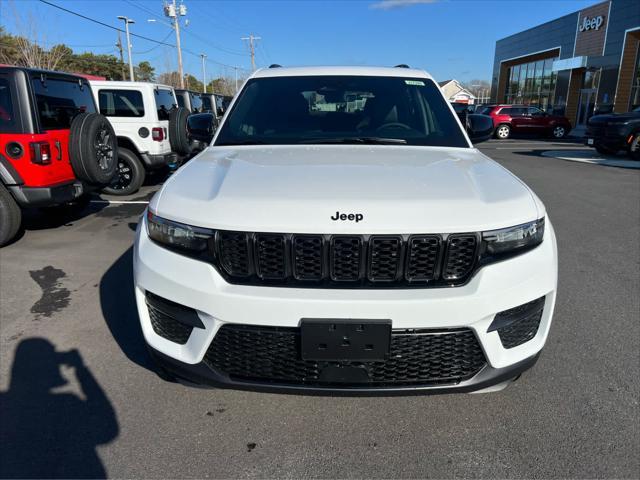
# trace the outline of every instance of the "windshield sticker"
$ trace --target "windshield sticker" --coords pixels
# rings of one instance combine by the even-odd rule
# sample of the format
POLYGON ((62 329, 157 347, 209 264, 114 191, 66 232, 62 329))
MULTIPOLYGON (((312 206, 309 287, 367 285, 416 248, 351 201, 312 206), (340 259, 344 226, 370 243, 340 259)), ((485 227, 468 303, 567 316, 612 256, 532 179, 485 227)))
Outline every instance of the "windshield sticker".
POLYGON ((425 86, 425 84, 423 81, 415 80, 405 80, 405 84, 409 85, 420 86, 425 86))

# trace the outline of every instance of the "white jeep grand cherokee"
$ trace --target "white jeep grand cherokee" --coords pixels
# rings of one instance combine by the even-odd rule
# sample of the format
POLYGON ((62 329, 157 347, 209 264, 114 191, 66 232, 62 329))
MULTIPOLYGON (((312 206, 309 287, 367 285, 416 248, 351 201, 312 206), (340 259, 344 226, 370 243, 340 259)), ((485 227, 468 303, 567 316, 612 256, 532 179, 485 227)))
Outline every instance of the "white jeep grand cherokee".
POLYGON ((153 199, 138 229, 134 255, 135 295, 144 338, 163 374, 193 382, 248 388, 352 392, 475 391, 501 389, 535 363, 550 330, 557 285, 557 254, 555 234, 541 201, 521 180, 474 148, 460 122, 431 77, 423 71, 405 68, 328 67, 324 68, 274 68, 258 71, 247 81, 229 109, 210 147, 180 169, 153 199))

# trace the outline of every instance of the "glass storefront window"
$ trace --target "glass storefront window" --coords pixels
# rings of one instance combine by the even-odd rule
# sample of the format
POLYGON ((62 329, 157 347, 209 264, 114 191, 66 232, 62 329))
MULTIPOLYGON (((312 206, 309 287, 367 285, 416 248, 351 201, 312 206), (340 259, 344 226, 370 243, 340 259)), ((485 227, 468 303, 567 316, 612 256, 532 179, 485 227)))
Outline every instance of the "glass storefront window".
POLYGON ((556 75, 552 70, 553 61, 558 59, 557 57, 511 66, 508 75, 508 82, 506 86, 504 100, 508 103, 524 104, 536 106, 545 110, 550 109, 553 103, 556 75))
POLYGON ((637 53, 633 79, 631 88, 629 110, 632 110, 640 106, 640 48, 637 53))

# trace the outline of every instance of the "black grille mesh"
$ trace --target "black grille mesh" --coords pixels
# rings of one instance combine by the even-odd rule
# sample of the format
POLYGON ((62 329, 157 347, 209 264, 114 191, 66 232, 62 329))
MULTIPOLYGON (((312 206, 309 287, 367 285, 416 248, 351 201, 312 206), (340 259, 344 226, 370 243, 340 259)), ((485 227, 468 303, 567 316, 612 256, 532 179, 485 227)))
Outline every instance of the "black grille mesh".
POLYGON ((335 287, 340 288, 413 287, 463 284, 470 276, 476 263, 478 252, 478 236, 474 234, 438 235, 328 235, 259 233, 219 231, 217 235, 215 260, 220 270, 231 283, 261 284, 295 286, 335 287))
POLYGON ((321 236, 296 236, 293 240, 294 264, 294 275, 296 279, 303 280, 318 280, 322 279, 323 273, 323 241, 321 236))
POLYGON ((345 236, 341 237, 333 237, 331 244, 331 272, 333 280, 342 281, 352 281, 360 279, 360 274, 362 251, 362 238, 355 236, 345 236))
POLYGON ((454 384, 471 377, 481 370, 486 360, 473 332, 467 329, 444 331, 438 333, 421 330, 393 330, 389 357, 386 361, 364 362, 323 362, 302 360, 300 354, 300 334, 298 328, 268 327, 224 324, 217 333, 203 360, 210 368, 237 379, 271 383, 298 385, 328 385, 321 377, 322 370, 329 366, 355 366, 366 370, 368 381, 357 384, 362 386, 454 384))
POLYGON ((260 234, 256 236, 257 264, 257 273, 260 278, 267 279, 284 279, 286 274, 285 255, 285 238, 281 235, 260 234))
POLYGON ((401 239, 390 237, 373 237, 370 241, 370 254, 368 276, 369 280, 374 281, 390 281, 395 280, 399 272, 401 257, 401 239))
POLYGON ((455 235, 448 238, 447 246, 447 254, 443 274, 443 278, 450 280, 454 280, 467 277, 474 265, 477 247, 477 237, 474 235, 455 235))
POLYGON ((241 232, 219 232, 219 237, 218 241, 220 250, 220 255, 222 266, 229 275, 238 276, 247 276, 250 272, 249 268, 250 262, 248 238, 248 234, 241 232))
POLYGON ((417 281, 434 280, 436 273, 437 261, 441 246, 440 238, 436 236, 415 236, 410 238, 408 247, 409 249, 407 262, 406 277, 408 281, 417 281))
POLYGON ((150 301, 150 296, 148 293, 146 302, 152 327, 155 333, 164 338, 178 344, 185 344, 187 341, 194 327, 178 322, 172 317, 154 307, 152 298, 150 301))
POLYGON ((502 315, 509 318, 510 323, 503 327, 497 329, 502 345, 507 349, 516 347, 534 338, 537 333, 540 323, 544 308, 545 300, 545 296, 541 298, 507 311, 501 313, 496 316, 496 319, 502 315))

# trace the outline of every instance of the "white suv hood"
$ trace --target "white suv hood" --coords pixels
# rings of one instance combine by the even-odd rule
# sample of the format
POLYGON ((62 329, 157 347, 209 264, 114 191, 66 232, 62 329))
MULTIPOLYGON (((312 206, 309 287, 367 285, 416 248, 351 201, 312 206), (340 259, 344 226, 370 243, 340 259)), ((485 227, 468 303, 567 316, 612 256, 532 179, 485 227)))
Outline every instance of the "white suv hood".
POLYGON ((304 233, 445 233, 479 231, 511 226, 533 220, 542 215, 538 210, 533 195, 526 185, 505 169, 476 150, 436 147, 333 145, 311 146, 285 146, 210 147, 188 163, 169 179, 150 204, 151 210, 159 216, 192 225, 229 230, 304 233), (362 220, 331 220, 337 213, 362 214, 362 220))

